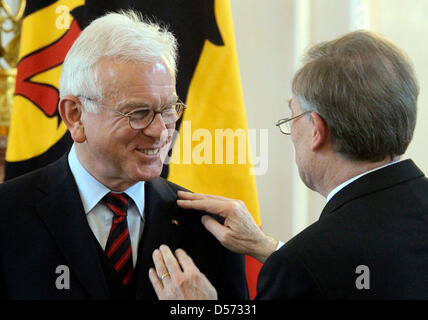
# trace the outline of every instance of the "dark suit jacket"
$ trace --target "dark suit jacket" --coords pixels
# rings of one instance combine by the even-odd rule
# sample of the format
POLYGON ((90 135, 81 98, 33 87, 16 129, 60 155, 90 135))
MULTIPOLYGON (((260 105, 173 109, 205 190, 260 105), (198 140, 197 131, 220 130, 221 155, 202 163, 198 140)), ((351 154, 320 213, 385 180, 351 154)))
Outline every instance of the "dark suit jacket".
MULTIPOLYGON (((48 166, 0 185, 0 296, 9 299, 107 299, 111 297, 102 268, 93 235, 86 218, 77 187, 68 164, 67 157, 64 157, 48 166), (64 272, 56 273, 56 268, 62 264, 70 269, 70 289, 57 290, 56 281, 64 272)), ((152 252, 162 244, 168 244, 172 249, 183 248, 192 257, 198 267, 216 287, 220 299, 247 299, 248 295, 243 256, 236 255, 223 248, 213 236, 205 230, 200 221, 203 212, 184 212, 176 205, 177 191, 183 189, 161 178, 157 178, 145 184, 145 225, 139 248, 140 259, 136 299, 157 299, 148 276, 149 267, 153 267, 152 252)))
POLYGON ((336 194, 327 204, 323 210, 319 220, 292 239, 268 258, 261 271, 258 282, 258 299, 428 299, 428 181, 411 160, 406 160, 368 174, 350 184, 336 194), (356 270, 360 265, 369 267, 362 270, 356 270))

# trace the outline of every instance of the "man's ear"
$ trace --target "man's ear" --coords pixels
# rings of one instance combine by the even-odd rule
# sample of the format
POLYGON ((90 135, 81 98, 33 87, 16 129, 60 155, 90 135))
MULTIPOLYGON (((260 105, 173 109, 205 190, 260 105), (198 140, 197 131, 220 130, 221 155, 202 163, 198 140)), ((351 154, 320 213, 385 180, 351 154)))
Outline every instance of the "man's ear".
POLYGON ((329 129, 327 124, 323 118, 317 113, 316 112, 312 112, 311 114, 313 126, 312 139, 312 143, 311 147, 312 151, 318 150, 320 148, 327 143, 329 135, 329 129))
POLYGON ((60 99, 59 104, 59 112, 63 121, 67 127, 71 134, 72 138, 76 143, 80 143, 85 142, 86 138, 83 124, 81 120, 83 111, 82 106, 78 98, 74 96, 70 95, 66 95, 60 99))

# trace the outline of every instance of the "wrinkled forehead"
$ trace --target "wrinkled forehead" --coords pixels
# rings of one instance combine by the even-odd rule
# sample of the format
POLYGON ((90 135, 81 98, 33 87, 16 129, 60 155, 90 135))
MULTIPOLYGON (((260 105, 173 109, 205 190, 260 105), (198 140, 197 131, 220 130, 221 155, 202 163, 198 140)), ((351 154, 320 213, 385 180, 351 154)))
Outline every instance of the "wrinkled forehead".
POLYGON ((103 95, 103 100, 108 100, 117 103, 122 103, 126 100, 143 101, 150 101, 154 104, 164 104, 176 100, 175 75, 173 71, 164 61, 164 59, 159 58, 152 62, 123 62, 111 58, 101 61, 98 70, 98 81, 102 89, 103 95))
POLYGON ((167 106, 170 106, 174 104, 179 100, 176 94, 165 95, 161 95, 150 93, 146 94, 142 93, 131 97, 121 97, 120 99, 116 99, 115 108, 120 111, 127 112, 138 109, 152 109, 157 110, 167 106))

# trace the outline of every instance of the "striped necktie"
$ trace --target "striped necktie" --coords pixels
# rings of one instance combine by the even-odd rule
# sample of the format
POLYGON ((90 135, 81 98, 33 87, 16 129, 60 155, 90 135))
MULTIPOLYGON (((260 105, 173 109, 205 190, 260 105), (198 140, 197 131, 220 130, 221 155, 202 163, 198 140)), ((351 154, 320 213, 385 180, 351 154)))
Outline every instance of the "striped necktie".
POLYGON ((127 209, 131 199, 124 193, 119 194, 117 193, 108 193, 103 199, 105 204, 114 214, 112 225, 109 234, 105 249, 106 256, 118 274, 123 284, 126 286, 131 278, 133 271, 133 264, 131 243, 127 221, 127 209))

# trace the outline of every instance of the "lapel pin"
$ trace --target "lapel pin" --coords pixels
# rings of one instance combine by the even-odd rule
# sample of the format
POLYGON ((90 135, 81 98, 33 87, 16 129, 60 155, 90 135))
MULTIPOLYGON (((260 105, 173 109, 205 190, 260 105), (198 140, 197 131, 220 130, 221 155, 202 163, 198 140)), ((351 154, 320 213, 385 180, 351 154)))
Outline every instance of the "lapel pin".
POLYGON ((174 224, 178 226, 179 226, 179 222, 177 220, 173 219, 171 220, 172 224, 174 224))

